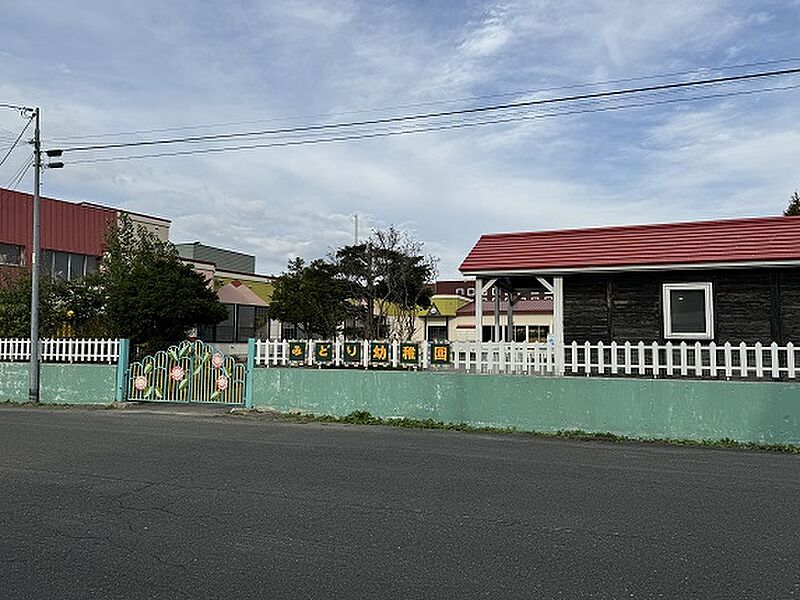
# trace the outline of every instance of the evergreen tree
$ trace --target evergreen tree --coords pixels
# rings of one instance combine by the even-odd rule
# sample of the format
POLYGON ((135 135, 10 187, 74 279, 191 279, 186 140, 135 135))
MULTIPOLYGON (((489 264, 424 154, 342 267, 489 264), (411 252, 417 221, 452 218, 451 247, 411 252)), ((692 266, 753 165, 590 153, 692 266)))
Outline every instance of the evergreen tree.
POLYGON ((141 227, 135 227, 128 217, 123 216, 116 227, 112 228, 106 240, 106 250, 97 275, 97 284, 104 294, 104 320, 110 334, 115 337, 126 337, 143 352, 149 353, 184 339, 191 328, 203 325, 213 325, 227 318, 226 308, 208 286, 205 278, 181 261, 174 247, 141 227))
POLYGON ((270 306, 270 317, 301 327, 308 337, 332 338, 336 335, 337 329, 352 309, 345 285, 337 278, 335 266, 320 259, 312 261, 308 266, 301 258, 296 258, 288 262, 287 270, 276 279, 270 306))
POLYGON ((784 212, 784 216, 800 216, 800 193, 796 190, 790 198, 789 204, 784 212))

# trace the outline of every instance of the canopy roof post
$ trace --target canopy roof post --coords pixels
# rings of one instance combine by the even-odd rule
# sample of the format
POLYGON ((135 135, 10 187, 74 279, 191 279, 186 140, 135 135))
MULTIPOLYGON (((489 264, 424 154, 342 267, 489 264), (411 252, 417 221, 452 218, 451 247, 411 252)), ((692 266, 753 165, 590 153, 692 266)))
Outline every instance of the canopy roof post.
POLYGON ((475 286, 475 342, 479 344, 482 342, 482 332, 483 310, 482 298, 483 292, 483 279, 479 277, 476 277, 475 286))
POLYGON ((483 312, 483 294, 494 286, 497 282, 496 277, 485 282, 481 277, 476 276, 475 293, 475 340, 478 344, 482 342, 483 312))
POLYGON ((513 311, 513 293, 509 291, 507 306, 507 321, 506 342, 515 342, 514 332, 513 311))
POLYGON ((495 285, 494 308, 494 342, 501 342, 500 306, 500 296, 501 288, 495 285))
POLYGON ((565 354, 564 343, 564 299, 563 276, 554 276, 552 288, 553 294, 553 333, 555 340, 555 367, 557 375, 564 375, 564 358, 565 354))

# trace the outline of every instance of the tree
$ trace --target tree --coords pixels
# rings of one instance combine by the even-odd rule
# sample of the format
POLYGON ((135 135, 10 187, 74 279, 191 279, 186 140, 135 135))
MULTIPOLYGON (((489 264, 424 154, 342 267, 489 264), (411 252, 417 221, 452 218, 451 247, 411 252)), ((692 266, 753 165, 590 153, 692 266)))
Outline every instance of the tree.
POLYGON ((103 318, 110 336, 129 338, 142 352, 149 353, 185 338, 191 328, 203 325, 213 325, 227 318, 227 310, 207 284, 205 278, 180 260, 173 245, 160 240, 141 226, 135 227, 128 217, 123 216, 117 225, 110 230, 106 240, 106 249, 94 284, 103 292, 103 318))
POLYGON ((789 204, 784 212, 784 216, 800 216, 800 194, 797 190, 791 195, 789 204))
POLYGON ((367 338, 387 337, 392 334, 408 340, 413 334, 418 309, 430 307, 431 287, 436 271, 435 258, 422 255, 423 245, 406 232, 401 231, 392 226, 385 230, 375 230, 365 243, 342 247, 332 257, 337 267, 339 277, 345 282, 350 296, 361 310, 364 326, 363 335, 367 338), (392 328, 388 325, 392 316, 392 328))
POLYGON ((321 259, 314 260, 308 265, 299 257, 288 262, 287 270, 276 279, 270 305, 270 317, 301 327, 306 335, 327 338, 334 337, 339 326, 345 319, 352 308, 348 301, 347 288, 336 276, 337 272, 335 266, 321 259))
MULTIPOLYGON (((6 269, 0 271, 0 337, 25 338, 30 337, 31 275, 30 269, 6 269)), ((51 337, 56 335, 62 316, 60 311, 56 288, 48 279, 43 277, 40 284, 39 330, 41 337, 51 337)))

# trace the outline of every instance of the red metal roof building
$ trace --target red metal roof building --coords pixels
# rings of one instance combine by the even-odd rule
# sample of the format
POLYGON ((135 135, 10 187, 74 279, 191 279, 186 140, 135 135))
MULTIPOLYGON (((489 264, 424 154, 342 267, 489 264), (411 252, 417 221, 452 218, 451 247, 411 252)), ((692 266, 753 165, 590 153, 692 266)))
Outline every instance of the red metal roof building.
MULTIPOLYGON (((666 341, 677 340, 762 343, 800 340, 800 217, 782 216, 694 222, 482 235, 459 268, 463 274, 476 277, 476 290, 484 294, 487 287, 498 286, 511 294, 540 287, 553 293, 553 344, 564 345, 565 331, 570 340, 621 341, 645 339, 666 341)), ((476 324, 481 319, 483 306, 477 307, 476 324)), ((507 322, 514 322, 511 307, 507 322)))
POLYGON ((781 217, 772 217, 646 225, 483 235, 460 266, 461 273, 469 274, 530 271, 540 273, 568 272, 576 270, 613 270, 637 267, 661 268, 679 265, 685 267, 715 265, 741 266, 745 264, 800 262, 800 217, 781 217))
MULTIPOLYGON (((42 268, 57 277, 70 278, 82 275, 95 269, 99 258, 103 252, 103 241, 109 226, 115 222, 121 212, 113 208, 87 203, 74 203, 50 198, 42 197, 40 207, 42 268)), ((33 198, 31 194, 0 188, 0 268, 28 266, 31 262, 32 234, 32 206, 33 198)), ((170 221, 164 219, 129 213, 134 222, 149 228, 157 225, 162 238, 167 239, 170 221)))
MULTIPOLYGON (((116 211, 108 208, 85 206, 43 197, 40 204, 41 240, 42 248, 98 257, 102 255, 102 243, 104 234, 109 224, 113 223, 117 215, 116 211)), ((0 188, 0 243, 21 246, 24 250, 24 264, 30 264, 30 251, 32 243, 32 195, 0 188)))

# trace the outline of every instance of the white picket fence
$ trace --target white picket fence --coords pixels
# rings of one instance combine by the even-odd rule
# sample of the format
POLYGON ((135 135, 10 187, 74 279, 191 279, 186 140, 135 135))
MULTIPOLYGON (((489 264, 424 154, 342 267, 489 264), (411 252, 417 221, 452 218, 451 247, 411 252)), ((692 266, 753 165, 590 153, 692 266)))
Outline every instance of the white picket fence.
MULTIPOLYGON (((40 340, 40 355, 43 362, 89 363, 116 363, 119 356, 119 340, 94 338, 89 339, 56 338, 40 340)), ((30 357, 30 340, 22 338, 0 338, 0 361, 28 361, 30 357)))
POLYGON ((484 343, 457 341, 451 343, 452 362, 453 369, 476 373, 492 373, 528 375, 556 375, 556 352, 554 348, 545 343, 514 342, 504 343, 488 342, 484 343))
MULTIPOLYGON (((563 367, 559 369, 559 348, 543 343, 486 343, 450 341, 451 359, 450 365, 432 365, 437 369, 452 369, 466 372, 529 375, 607 376, 660 378, 669 377, 740 379, 798 379, 800 375, 800 348, 793 345, 764 344, 666 343, 570 343, 563 348, 563 367)), ((297 365, 314 366, 314 346, 320 341, 306 340, 306 354, 301 361, 291 361, 289 357, 289 342, 278 340, 256 340, 255 365, 267 367, 297 365)), ((370 364, 370 341, 361 341, 361 361, 354 365, 343 360, 343 341, 333 341, 333 358, 327 365, 369 368, 370 364)), ((419 342, 419 361, 416 368, 431 369, 429 342, 419 342)), ((384 366, 401 367, 398 353, 400 342, 394 341, 391 345, 390 362, 384 366)))
POLYGON ((639 342, 583 344, 573 343, 565 347, 565 374, 570 375, 610 375, 660 377, 729 378, 782 378, 797 379, 800 366, 797 353, 800 349, 789 343, 783 346, 774 343, 767 345, 741 343, 737 345, 727 343, 718 345, 714 343, 674 344, 670 342, 664 344, 639 342))

